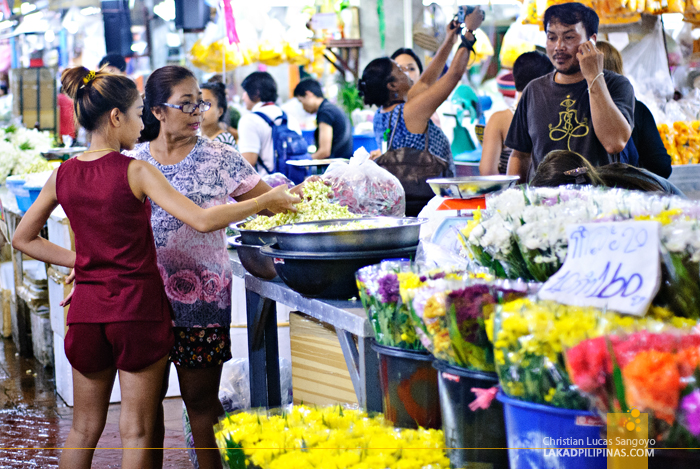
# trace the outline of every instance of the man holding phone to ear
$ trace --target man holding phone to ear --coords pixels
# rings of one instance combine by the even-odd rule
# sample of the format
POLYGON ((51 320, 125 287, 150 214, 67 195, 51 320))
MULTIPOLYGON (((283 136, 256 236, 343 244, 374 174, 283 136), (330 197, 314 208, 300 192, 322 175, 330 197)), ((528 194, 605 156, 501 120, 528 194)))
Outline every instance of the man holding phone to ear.
POLYGON ((590 8, 579 3, 567 3, 552 6, 545 11, 544 24, 547 37, 546 45, 547 55, 555 67, 555 71, 531 82, 525 89, 515 113, 505 142, 506 146, 513 148, 508 165, 508 175, 519 175, 521 182, 527 182, 533 177, 538 165, 551 150, 571 150, 583 155, 596 167, 614 162, 614 155, 623 150, 632 133, 634 109, 634 90, 627 78, 603 69, 603 54, 595 46, 599 21, 598 15, 590 8))

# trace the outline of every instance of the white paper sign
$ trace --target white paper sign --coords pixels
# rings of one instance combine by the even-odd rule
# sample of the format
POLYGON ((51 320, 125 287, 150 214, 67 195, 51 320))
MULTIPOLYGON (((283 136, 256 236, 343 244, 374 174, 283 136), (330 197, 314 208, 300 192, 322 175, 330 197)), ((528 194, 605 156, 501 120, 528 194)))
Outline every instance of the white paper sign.
POLYGON ((604 308, 622 313, 643 316, 660 287, 659 233, 661 224, 651 221, 626 221, 620 222, 575 224, 567 226, 568 250, 566 259, 560 270, 547 281, 539 292, 540 298, 571 305, 604 308))

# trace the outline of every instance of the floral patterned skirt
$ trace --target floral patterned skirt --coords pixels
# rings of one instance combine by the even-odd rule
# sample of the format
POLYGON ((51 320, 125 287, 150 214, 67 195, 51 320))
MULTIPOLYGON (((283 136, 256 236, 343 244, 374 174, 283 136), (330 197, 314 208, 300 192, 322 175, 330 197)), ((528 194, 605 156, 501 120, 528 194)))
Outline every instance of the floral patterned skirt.
POLYGON ((219 366, 232 358, 230 333, 228 328, 221 327, 207 328, 185 327, 174 327, 175 343, 171 351, 170 359, 176 365, 188 368, 207 368, 219 366))

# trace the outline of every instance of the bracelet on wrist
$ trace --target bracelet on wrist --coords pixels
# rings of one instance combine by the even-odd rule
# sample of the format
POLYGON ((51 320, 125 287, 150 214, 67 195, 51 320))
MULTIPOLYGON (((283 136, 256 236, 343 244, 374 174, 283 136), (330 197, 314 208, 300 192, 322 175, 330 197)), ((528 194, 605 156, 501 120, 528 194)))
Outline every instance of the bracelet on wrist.
POLYGON ((592 87, 598 79, 599 78, 602 76, 604 76, 604 72, 600 72, 591 82, 588 86, 588 90, 589 94, 592 87))

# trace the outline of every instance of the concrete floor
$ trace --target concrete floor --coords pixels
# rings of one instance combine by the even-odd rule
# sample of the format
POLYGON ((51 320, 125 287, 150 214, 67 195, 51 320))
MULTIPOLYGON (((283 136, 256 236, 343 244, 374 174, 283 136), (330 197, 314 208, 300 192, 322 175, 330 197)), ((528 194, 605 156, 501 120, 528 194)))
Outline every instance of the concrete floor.
MULTIPOLYGON (((73 411, 56 394, 52 369, 45 369, 37 360, 19 357, 11 340, 0 338, 0 469, 19 468, 57 468, 61 449, 70 428, 73 411)), ((180 398, 169 398, 164 402, 166 432, 163 468, 192 468, 184 442, 182 419, 182 402, 180 398)), ((120 440, 118 428, 120 404, 111 404, 109 410, 107 422, 93 459, 93 468, 119 468, 121 459, 120 440)))

